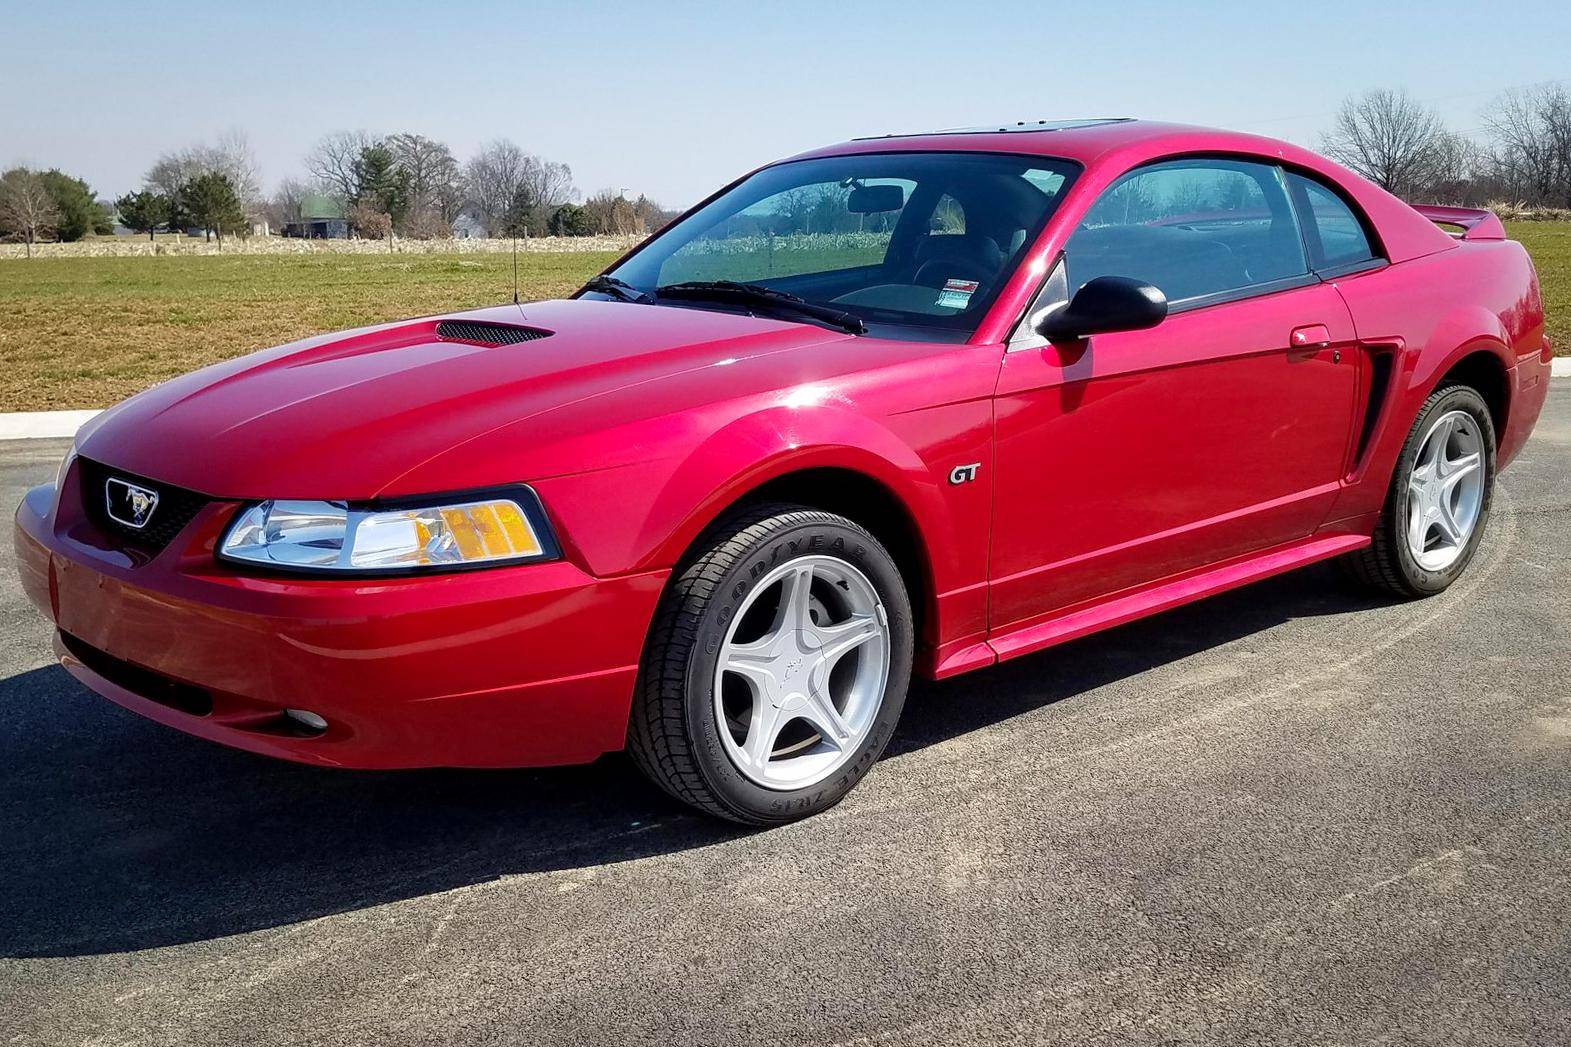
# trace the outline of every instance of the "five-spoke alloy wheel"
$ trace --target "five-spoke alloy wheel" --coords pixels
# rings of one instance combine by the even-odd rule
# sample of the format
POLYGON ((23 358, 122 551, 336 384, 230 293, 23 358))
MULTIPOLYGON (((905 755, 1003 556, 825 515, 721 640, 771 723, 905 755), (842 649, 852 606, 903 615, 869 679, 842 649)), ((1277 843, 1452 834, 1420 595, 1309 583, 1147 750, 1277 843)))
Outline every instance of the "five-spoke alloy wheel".
POLYGON ((850 563, 833 557, 809 555, 781 564, 758 582, 732 623, 718 662, 714 696, 724 749, 747 778, 770 789, 796 789, 817 784, 834 774, 857 751, 874 722, 888 677, 890 642, 886 613, 873 584, 850 563))
POLYGON ((1357 581, 1405 597, 1427 596, 1444 590, 1461 574, 1475 553, 1488 518, 1496 466, 1496 436, 1490 411, 1478 392, 1467 385, 1445 385, 1423 403, 1403 445, 1371 545, 1344 558, 1344 566, 1357 581))
POLYGON ((1417 456, 1408 477, 1409 489, 1407 542, 1415 562, 1426 571, 1440 572, 1456 561, 1468 544, 1479 520, 1484 490, 1484 462, 1483 439, 1478 422, 1466 410, 1456 409, 1434 418, 1420 441, 1417 456))
POLYGON ((889 552, 871 533, 845 517, 799 506, 770 503, 742 510, 719 522, 697 543, 698 555, 679 568, 661 605, 646 650, 629 726, 629 750, 643 771, 674 796, 705 811, 747 824, 775 824, 814 814, 838 802, 868 771, 885 748, 901 710, 911 670, 913 639, 912 615, 905 580, 889 552))

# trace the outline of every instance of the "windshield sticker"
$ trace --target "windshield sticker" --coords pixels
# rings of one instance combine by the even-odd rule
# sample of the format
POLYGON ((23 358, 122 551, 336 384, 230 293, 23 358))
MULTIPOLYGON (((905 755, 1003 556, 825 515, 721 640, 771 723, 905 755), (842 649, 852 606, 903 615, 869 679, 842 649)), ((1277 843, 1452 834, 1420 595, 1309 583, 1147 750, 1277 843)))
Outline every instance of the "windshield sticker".
POLYGON ((978 281, 954 279, 948 279, 939 294, 936 303, 937 307, 960 309, 966 308, 971 297, 979 287, 978 281))

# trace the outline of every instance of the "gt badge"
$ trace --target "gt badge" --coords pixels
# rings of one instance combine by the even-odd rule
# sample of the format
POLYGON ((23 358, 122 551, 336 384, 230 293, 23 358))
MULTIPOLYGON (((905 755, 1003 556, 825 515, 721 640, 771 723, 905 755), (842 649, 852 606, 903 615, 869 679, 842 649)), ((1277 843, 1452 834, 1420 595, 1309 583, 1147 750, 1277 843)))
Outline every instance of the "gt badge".
POLYGON ((980 463, 972 463, 953 467, 949 475, 949 482, 954 486, 975 480, 980 467, 980 463))

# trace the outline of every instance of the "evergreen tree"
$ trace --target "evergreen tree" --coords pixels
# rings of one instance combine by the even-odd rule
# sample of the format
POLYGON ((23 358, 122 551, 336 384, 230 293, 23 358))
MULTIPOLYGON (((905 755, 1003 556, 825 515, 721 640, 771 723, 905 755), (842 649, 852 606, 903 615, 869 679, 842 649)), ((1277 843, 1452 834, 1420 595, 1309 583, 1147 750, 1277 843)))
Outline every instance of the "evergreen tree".
POLYGON ((594 217, 583 207, 569 203, 561 206, 552 214, 547 227, 551 236, 568 236, 573 237, 594 235, 597 231, 597 224, 594 217))
POLYGON ((501 233, 505 236, 515 237, 528 236, 531 231, 538 233, 538 228, 531 229, 531 222, 536 210, 536 199, 527 187, 520 186, 513 194, 503 215, 501 233))
POLYGON ((183 209, 188 213, 192 221, 211 236, 216 234, 221 243, 225 233, 238 233, 246 228, 247 219, 232 182, 226 175, 209 173, 195 177, 183 185, 179 194, 183 209))
POLYGON ((409 173, 398 165, 393 150, 379 143, 364 148, 354 163, 355 192, 351 200, 352 206, 370 209, 388 215, 394 226, 401 229, 409 210, 411 199, 409 173))
POLYGON ((80 240, 91 232, 107 233, 113 230, 107 210, 98 203, 86 182, 68 175, 54 168, 39 175, 59 215, 55 228, 58 239, 66 242, 80 240))
POLYGON ((170 221, 171 215, 170 201, 164 196, 149 189, 125 195, 116 201, 115 206, 121 221, 126 227, 139 232, 147 232, 151 241, 156 229, 170 221))

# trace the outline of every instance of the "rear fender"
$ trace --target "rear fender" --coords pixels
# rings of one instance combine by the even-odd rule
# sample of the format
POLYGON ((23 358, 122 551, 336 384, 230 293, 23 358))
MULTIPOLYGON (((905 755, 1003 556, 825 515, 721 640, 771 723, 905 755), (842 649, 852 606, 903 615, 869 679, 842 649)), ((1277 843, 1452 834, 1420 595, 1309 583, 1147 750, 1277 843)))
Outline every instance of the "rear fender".
MULTIPOLYGON (((1399 454, 1422 404, 1460 361, 1476 353, 1487 352, 1509 377, 1515 361, 1505 341, 1509 336, 1499 317, 1483 307, 1465 306, 1449 311, 1434 328, 1426 346, 1408 346, 1398 352, 1398 370, 1393 381, 1393 393, 1371 438, 1370 446, 1327 520, 1334 521, 1377 512, 1382 506, 1399 454)), ((1511 407, 1511 381, 1505 380, 1506 402, 1502 407, 1502 418, 1508 417, 1511 407)))
POLYGON ((1481 350, 1486 351, 1498 359, 1503 369, 1509 371, 1517 362, 1508 346, 1511 336, 1498 315, 1481 306, 1467 306, 1454 309, 1445 314, 1430 336, 1427 348, 1416 352, 1406 386, 1408 392, 1413 398, 1412 409, 1415 416, 1418 405, 1433 392, 1442 378, 1462 359, 1481 350))

